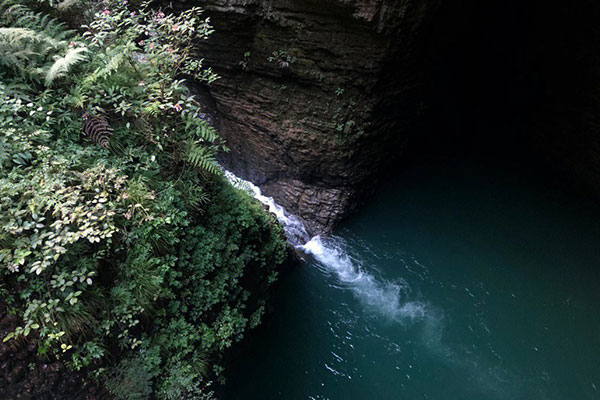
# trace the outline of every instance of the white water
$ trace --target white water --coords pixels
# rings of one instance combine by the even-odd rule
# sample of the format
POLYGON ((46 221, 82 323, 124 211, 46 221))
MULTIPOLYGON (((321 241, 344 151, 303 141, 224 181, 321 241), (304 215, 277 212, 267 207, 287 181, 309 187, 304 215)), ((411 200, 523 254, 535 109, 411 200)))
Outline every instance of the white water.
POLYGON ((420 318, 424 316, 426 309, 423 303, 415 301, 404 302, 402 296, 408 288, 406 283, 394 283, 379 279, 364 271, 360 261, 352 258, 344 247, 344 242, 339 238, 331 236, 326 239, 316 236, 311 238, 302 222, 295 216, 288 213, 270 197, 264 196, 257 186, 236 176, 229 171, 225 171, 225 175, 233 186, 247 192, 267 207, 277 218, 284 228, 290 242, 295 248, 311 255, 329 272, 333 272, 339 281, 345 288, 349 289, 362 304, 387 317, 397 320, 402 320, 420 318))
POLYGON ((289 241, 295 248, 310 238, 303 223, 296 217, 286 212, 283 207, 282 207, 274 202, 273 198, 262 195, 260 188, 248 181, 239 178, 229 171, 225 171, 225 176, 233 186, 248 193, 263 204, 267 206, 270 212, 274 214, 283 227, 287 235, 289 241))

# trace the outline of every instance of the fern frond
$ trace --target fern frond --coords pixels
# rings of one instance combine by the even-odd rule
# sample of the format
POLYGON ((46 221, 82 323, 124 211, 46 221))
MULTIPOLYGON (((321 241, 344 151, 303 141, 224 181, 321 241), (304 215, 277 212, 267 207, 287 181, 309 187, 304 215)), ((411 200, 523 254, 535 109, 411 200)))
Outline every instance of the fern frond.
POLYGON ((43 41, 43 37, 39 35, 36 31, 26 28, 20 28, 11 27, 7 28, 0 28, 0 60, 10 56, 14 53, 19 51, 23 52, 25 48, 32 49, 32 45, 43 41))
POLYGON ((203 214, 206 206, 210 203, 211 197, 207 191, 203 187, 199 185, 199 182, 195 182, 180 188, 183 195, 183 198, 189 211, 199 214, 203 214))
POLYGON ((100 115, 96 116, 90 116, 86 114, 83 117, 84 120, 83 125, 83 131, 85 135, 97 144, 102 147, 106 148, 110 148, 110 138, 113 132, 113 131, 105 117, 100 115))
POLYGON ((219 137, 219 136, 216 130, 211 126, 207 123, 203 123, 200 127, 200 136, 205 140, 209 142, 215 142, 219 137))
POLYGON ((7 43, 16 44, 20 43, 26 40, 32 41, 37 41, 39 38, 38 34, 34 30, 26 28, 12 27, 2 27, 0 30, 0 40, 7 43))
POLYGON ((82 87, 84 91, 92 87, 96 82, 109 76, 118 70, 122 64, 126 62, 129 53, 129 49, 125 46, 117 46, 108 54, 104 56, 105 62, 103 67, 95 70, 93 73, 85 78, 82 83, 82 87))
MULTIPOLYGON (((31 85, 25 83, 19 82, 8 82, 8 83, 0 85, 0 96, 8 96, 12 97, 19 98, 26 103, 32 102, 30 95, 33 91, 31 85)), ((0 81, 2 81, 2 77, 0 75, 0 81)))
POLYGON ((221 170, 215 156, 215 150, 211 147, 205 146, 197 143, 193 143, 187 150, 187 162, 192 165, 214 175, 219 175, 221 172, 221 170))
POLYGON ((0 13, 2 17, 0 21, 0 65, 4 65, 23 78, 36 81, 44 77, 46 71, 41 67, 47 63, 51 56, 67 46, 67 38, 74 35, 74 31, 68 30, 64 24, 43 13, 36 13, 24 4, 15 0, 0 0, 0 13))
POLYGON ((195 137, 203 140, 206 142, 212 143, 218 140, 219 136, 216 130, 207 122, 203 120, 196 115, 192 113, 185 113, 181 115, 185 125, 185 130, 193 133, 195 137))
POLYGON ((85 47, 80 47, 76 48, 72 48, 68 50, 64 57, 57 57, 52 65, 48 71, 45 78, 46 86, 50 86, 55 79, 65 76, 73 66, 82 61, 86 58, 86 54, 89 50, 85 47))
POLYGON ((57 5, 57 9, 61 12, 65 13, 75 8, 80 7, 84 5, 82 1, 80 0, 61 0, 57 5))
POLYGON ((0 64, 10 68, 14 70, 23 72, 26 68, 37 55, 36 48, 36 44, 40 42, 41 38, 35 31, 25 28, 0 28, 0 64))
POLYGON ((75 31, 67 29, 66 25, 44 13, 37 13, 25 5, 15 0, 0 0, 0 11, 3 15, 2 25, 6 26, 31 29, 46 37, 48 42, 52 42, 52 45, 56 47, 66 44, 67 39, 75 35, 75 31))

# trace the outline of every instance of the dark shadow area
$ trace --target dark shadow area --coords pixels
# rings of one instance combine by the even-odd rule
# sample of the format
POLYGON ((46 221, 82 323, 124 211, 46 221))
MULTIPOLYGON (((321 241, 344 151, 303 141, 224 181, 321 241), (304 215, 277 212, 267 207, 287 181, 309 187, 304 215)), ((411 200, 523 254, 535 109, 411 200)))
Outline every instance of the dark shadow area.
POLYGON ((530 37, 529 27, 535 13, 530 7, 522 6, 518 9, 509 3, 464 1, 444 2, 437 11, 431 23, 431 35, 428 42, 427 63, 429 71, 425 92, 428 108, 426 113, 427 119, 423 130, 413 135, 409 143, 408 155, 453 155, 466 153, 489 154, 511 154, 524 146, 530 146, 528 130, 532 128, 533 104, 540 101, 541 85, 536 78, 535 65, 528 50, 530 37))
POLYGON ((519 1, 493 2, 470 0, 443 1, 432 19, 427 44, 427 76, 425 96, 427 106, 425 127, 412 135, 405 156, 451 155, 492 156, 514 160, 548 160, 555 162, 562 152, 576 151, 573 141, 582 136, 587 127, 578 123, 586 109, 598 103, 593 94, 597 81, 597 20, 599 6, 591 1, 569 2, 519 1))
MULTIPOLYGON (((583 199, 597 201, 600 196, 600 23, 600 3, 587 0, 575 3, 556 3, 534 0, 499 2, 468 0, 442 1, 426 27, 423 73, 426 77, 423 91, 424 117, 421 124, 411 130, 406 145, 385 170, 382 182, 401 179, 404 168, 431 162, 440 168, 465 159, 474 160, 485 169, 494 165, 514 172, 516 180, 525 169, 534 173, 547 184, 583 199)), ((402 120, 404 110, 398 109, 397 118, 402 120)))
POLYGON ((508 2, 463 1, 444 2, 433 19, 428 47, 429 76, 426 85, 427 120, 424 130, 413 136, 408 153, 459 154, 463 153, 511 155, 530 144, 534 106, 541 101, 542 83, 537 80, 536 64, 532 57, 530 28, 536 13, 531 4, 516 6, 508 2))

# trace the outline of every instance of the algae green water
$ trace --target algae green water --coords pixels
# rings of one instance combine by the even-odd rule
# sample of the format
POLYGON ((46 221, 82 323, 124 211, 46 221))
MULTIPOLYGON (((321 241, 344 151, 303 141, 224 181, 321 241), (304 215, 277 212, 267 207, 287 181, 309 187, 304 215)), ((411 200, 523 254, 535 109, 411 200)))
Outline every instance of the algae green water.
POLYGON ((531 170, 469 161, 412 164, 386 184, 368 206, 338 229, 330 239, 315 238, 303 247, 309 252, 308 261, 287 275, 274 297, 275 310, 264 326, 244 345, 239 360, 231 366, 225 399, 431 399, 435 400, 518 399, 600 399, 600 213, 592 204, 531 170))

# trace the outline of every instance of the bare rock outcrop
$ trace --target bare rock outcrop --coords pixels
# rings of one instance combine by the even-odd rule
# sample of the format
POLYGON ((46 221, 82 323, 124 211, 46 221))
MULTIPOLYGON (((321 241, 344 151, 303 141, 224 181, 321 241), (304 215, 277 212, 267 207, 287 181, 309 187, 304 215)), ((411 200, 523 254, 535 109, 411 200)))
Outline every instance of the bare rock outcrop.
POLYGON ((214 36, 202 46, 202 55, 222 78, 210 86, 210 93, 216 103, 220 118, 219 127, 231 150, 222 161, 237 174, 260 185, 266 194, 272 196, 287 209, 305 220, 314 233, 330 230, 336 222, 355 209, 373 188, 379 168, 390 155, 401 151, 407 129, 419 118, 421 74, 418 64, 422 27, 437 0, 209 0, 202 3, 216 30, 214 36), (393 108, 396 118, 389 117, 393 108), (399 111, 405 118, 398 118, 399 111))

